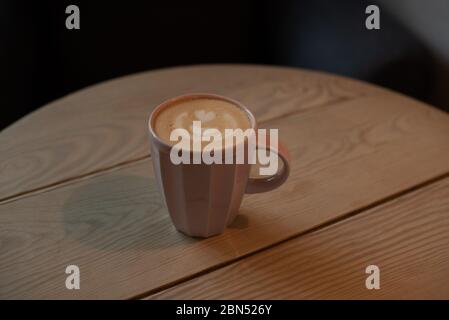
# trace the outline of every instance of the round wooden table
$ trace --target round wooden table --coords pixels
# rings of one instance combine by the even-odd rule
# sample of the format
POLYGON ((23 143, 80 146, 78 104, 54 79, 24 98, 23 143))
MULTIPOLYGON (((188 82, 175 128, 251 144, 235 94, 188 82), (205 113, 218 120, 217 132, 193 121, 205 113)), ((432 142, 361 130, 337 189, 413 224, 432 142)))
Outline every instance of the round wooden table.
POLYGON ((449 298, 449 115, 408 97, 362 82, 328 74, 289 68, 245 65, 202 65, 145 72, 102 83, 74 93, 47 105, 0 132, 0 298, 258 298, 449 298), (152 108, 165 99, 188 92, 206 92, 222 94, 241 101, 253 111, 262 127, 279 129, 279 136, 289 148, 292 158, 291 176, 285 185, 271 193, 246 196, 236 221, 222 235, 204 240, 189 238, 174 229, 155 185, 147 137, 147 119, 152 108), (80 290, 66 289, 66 268, 74 264, 80 269, 80 290), (366 288, 367 268, 371 264, 380 269, 380 290, 366 288))

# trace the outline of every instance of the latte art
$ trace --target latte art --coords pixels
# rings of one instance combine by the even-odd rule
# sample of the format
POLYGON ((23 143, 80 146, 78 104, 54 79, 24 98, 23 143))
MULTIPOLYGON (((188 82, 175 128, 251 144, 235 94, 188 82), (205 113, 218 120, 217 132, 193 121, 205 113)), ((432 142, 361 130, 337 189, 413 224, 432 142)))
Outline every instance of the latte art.
POLYGON ((193 128, 194 121, 200 121, 202 130, 211 129, 217 129, 224 137, 226 129, 240 129, 245 130, 251 127, 248 117, 244 111, 230 102, 218 99, 210 99, 200 98, 180 102, 162 111, 157 117, 155 124, 155 131, 158 136, 167 143, 173 145, 177 141, 170 141, 170 134, 175 129, 186 129, 192 136, 195 135, 193 128))
POLYGON ((194 110, 194 114, 198 121, 207 122, 214 119, 216 117, 215 112, 211 111, 200 110, 196 110, 195 112, 194 110))

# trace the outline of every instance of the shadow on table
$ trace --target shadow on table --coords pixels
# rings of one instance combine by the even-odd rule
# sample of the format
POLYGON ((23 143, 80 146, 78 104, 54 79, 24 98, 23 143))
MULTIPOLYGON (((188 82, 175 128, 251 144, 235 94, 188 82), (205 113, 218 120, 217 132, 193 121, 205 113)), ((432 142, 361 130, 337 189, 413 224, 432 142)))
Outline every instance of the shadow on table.
POLYGON ((86 184, 74 190, 72 194, 63 207, 63 218, 65 231, 68 237, 76 240, 86 245, 109 251, 161 249, 174 246, 199 241, 179 233, 173 226, 162 199, 157 189, 156 182, 153 178, 129 175, 110 174, 110 175, 97 177, 95 182, 86 184))
MULTIPOLYGON (((78 241, 85 245, 108 251, 141 250, 163 249, 175 246, 184 246, 188 244, 205 240, 200 238, 192 238, 177 231, 171 223, 168 212, 157 188, 156 182, 153 178, 129 175, 112 174, 97 177, 95 182, 85 184, 75 189, 64 205, 62 212, 65 232, 68 238, 78 241)), ((249 226, 248 216, 240 214, 228 228, 243 230, 249 226)))

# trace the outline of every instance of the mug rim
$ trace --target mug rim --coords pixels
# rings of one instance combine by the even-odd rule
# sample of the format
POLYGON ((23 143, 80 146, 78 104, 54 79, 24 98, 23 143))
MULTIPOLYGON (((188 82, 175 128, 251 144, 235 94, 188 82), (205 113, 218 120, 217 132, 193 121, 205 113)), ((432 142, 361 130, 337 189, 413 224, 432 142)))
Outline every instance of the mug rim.
MULTIPOLYGON (((188 94, 179 95, 164 101, 155 107, 152 111, 149 117, 147 125, 148 125, 148 129, 152 137, 163 147, 171 149, 174 146, 167 143, 161 138, 155 132, 153 124, 158 114, 164 109, 169 107, 174 104, 182 101, 198 99, 213 99, 225 101, 231 103, 245 112, 251 125, 250 128, 256 130, 257 126, 256 120, 254 116, 250 110, 244 105, 238 101, 234 99, 223 96, 218 94, 206 93, 186 93, 188 94)), ((193 153, 193 150, 189 151, 193 153)))

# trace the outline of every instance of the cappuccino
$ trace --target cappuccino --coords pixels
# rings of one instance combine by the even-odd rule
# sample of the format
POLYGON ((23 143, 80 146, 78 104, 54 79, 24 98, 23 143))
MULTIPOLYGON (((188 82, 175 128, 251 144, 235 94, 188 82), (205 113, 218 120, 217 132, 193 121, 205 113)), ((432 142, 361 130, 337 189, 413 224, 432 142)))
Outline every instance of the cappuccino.
POLYGON ((186 129, 193 137, 193 126, 194 122, 199 121, 201 125, 201 130, 212 129, 217 129, 224 137, 226 129, 240 129, 245 130, 251 128, 251 123, 245 111, 230 102, 218 99, 208 98, 199 98, 195 99, 191 99, 178 102, 166 108, 158 114, 154 124, 155 133, 166 143, 172 145, 176 144, 176 141, 171 141, 170 136, 173 130, 178 129, 186 129))

